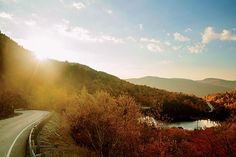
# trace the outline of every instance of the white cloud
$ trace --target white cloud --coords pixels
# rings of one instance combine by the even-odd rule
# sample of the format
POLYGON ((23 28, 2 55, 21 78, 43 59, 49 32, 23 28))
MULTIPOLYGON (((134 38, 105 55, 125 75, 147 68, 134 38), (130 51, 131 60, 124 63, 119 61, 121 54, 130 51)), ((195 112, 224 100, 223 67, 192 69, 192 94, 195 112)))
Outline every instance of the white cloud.
POLYGON ((206 44, 210 42, 211 40, 215 40, 215 39, 219 38, 218 34, 215 33, 212 27, 207 27, 202 35, 202 43, 206 44))
POLYGON ((190 52, 191 53, 198 53, 202 52, 205 46, 210 42, 215 40, 226 41, 236 41, 236 35, 232 34, 229 30, 224 29, 223 31, 219 33, 214 31, 213 27, 207 27, 202 34, 202 40, 201 42, 196 44, 192 46, 189 46, 188 49, 190 52))
POLYGON ((171 43, 167 41, 166 41, 163 43, 167 46, 171 46, 171 43))
POLYGON ((137 39, 133 38, 135 37, 129 36, 126 38, 128 41, 137 42, 137 39))
POLYGON ((80 10, 85 8, 86 7, 84 3, 80 2, 73 2, 72 6, 77 9, 80 10))
POLYGON ((35 26, 36 22, 37 21, 31 20, 27 20, 29 21, 25 21, 25 24, 29 26, 35 26))
POLYGON ((230 34, 232 33, 228 30, 223 30, 221 34, 220 35, 220 40, 227 40, 232 41, 236 41, 236 35, 230 34))
POLYGON ((109 41, 115 43, 123 43, 123 40, 119 38, 114 37, 109 35, 102 35, 101 37, 97 37, 101 39, 101 41, 109 41))
POLYGON ((11 20, 13 19, 13 16, 11 14, 4 12, 0 12, 0 18, 11 20))
POLYGON ((140 42, 147 42, 156 43, 160 43, 160 40, 155 39, 151 38, 150 39, 148 38, 140 38, 140 42))
POLYGON ((84 28, 77 26, 71 26, 69 22, 70 21, 63 20, 63 23, 56 26, 56 30, 61 34, 68 37, 73 38, 80 41, 85 42, 101 43, 108 42, 115 43, 115 44, 119 43, 123 43, 123 39, 115 37, 110 35, 98 34, 92 32, 84 28))
POLYGON ((160 45, 152 43, 147 45, 147 49, 152 52, 162 52, 163 51, 160 45))
POLYGON ((139 30, 142 31, 143 29, 143 24, 139 24, 139 30))
POLYGON ((141 38, 138 40, 142 43, 146 44, 146 47, 149 51, 154 52, 161 52, 167 49, 171 46, 171 43, 168 41, 161 41, 157 39, 151 38, 143 38, 145 37, 141 38))
POLYGON ((191 53, 196 53, 194 54, 202 52, 205 46, 206 45, 202 43, 198 43, 193 46, 189 46, 188 49, 190 52, 191 53))
POLYGON ((65 36, 76 39, 77 40, 83 41, 86 42, 103 42, 97 38, 93 36, 92 35, 88 30, 81 27, 75 26, 76 27, 71 27, 68 23, 64 23, 64 24, 57 25, 56 28, 59 33, 65 36))
POLYGON ((105 12, 110 15, 114 13, 113 12, 111 9, 104 9, 105 12))
POLYGON ((173 46, 172 49, 176 51, 181 49, 183 47, 181 46, 173 46))
POLYGON ((186 30, 185 28, 185 32, 192 32, 192 29, 191 28, 187 28, 186 30))
POLYGON ((209 43, 209 42, 214 40, 229 41, 236 41, 236 35, 233 35, 230 31, 225 29, 220 33, 215 32, 213 28, 211 27, 207 27, 202 35, 202 43, 205 44, 209 43))
POLYGON ((187 37, 177 32, 173 34, 173 35, 175 39, 176 40, 182 42, 186 42, 191 40, 187 37))

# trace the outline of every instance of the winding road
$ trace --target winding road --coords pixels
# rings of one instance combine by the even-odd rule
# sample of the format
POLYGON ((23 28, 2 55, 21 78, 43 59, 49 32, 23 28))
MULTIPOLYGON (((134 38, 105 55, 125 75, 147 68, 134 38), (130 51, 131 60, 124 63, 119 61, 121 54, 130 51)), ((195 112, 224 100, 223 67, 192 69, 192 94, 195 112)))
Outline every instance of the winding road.
POLYGON ((210 112, 213 112, 214 108, 215 109, 211 103, 209 102, 207 102, 207 104, 210 109, 209 113, 210 112))
POLYGON ((27 110, 25 111, 14 111, 20 115, 14 117, 2 120, 0 120, 0 157, 25 157, 26 151, 26 147, 27 139, 31 129, 34 125, 34 124, 38 122, 50 112, 45 111, 27 110))

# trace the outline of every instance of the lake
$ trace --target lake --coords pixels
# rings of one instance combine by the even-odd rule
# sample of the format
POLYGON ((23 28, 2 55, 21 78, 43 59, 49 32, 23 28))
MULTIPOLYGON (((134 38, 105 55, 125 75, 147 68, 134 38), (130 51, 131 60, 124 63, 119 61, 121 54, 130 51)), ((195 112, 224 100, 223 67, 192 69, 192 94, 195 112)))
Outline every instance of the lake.
POLYGON ((208 119, 209 120, 197 120, 195 121, 181 122, 167 123, 163 124, 164 126, 169 128, 174 127, 182 127, 184 129, 189 130, 193 130, 198 128, 198 129, 202 128, 201 129, 212 127, 217 126, 220 124, 214 121, 212 121, 208 119))

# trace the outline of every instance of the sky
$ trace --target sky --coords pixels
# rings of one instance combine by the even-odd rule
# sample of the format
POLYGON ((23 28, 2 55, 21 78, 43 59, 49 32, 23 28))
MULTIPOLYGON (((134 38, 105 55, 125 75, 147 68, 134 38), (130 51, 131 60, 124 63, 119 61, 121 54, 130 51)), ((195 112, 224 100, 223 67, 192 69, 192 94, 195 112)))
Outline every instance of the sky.
POLYGON ((24 47, 32 51, 39 58, 51 58, 64 61, 76 62, 87 65, 97 70, 106 72, 117 76, 123 79, 147 76, 155 76, 169 78, 186 78, 196 80, 212 77, 230 80, 236 80, 236 0, 230 0, 133 0, 35 0, 0 0, 0 31, 12 38, 24 47))

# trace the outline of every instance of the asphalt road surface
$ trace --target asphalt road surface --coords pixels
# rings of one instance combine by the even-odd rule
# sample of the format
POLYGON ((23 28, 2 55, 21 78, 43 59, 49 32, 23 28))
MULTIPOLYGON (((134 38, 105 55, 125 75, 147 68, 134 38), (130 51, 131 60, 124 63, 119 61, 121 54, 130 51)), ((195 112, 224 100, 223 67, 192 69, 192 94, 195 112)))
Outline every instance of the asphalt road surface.
POLYGON ((30 132, 30 130, 34 125, 34 124, 38 122, 50 112, 44 111, 31 110, 28 110, 24 111, 16 111, 14 112, 20 114, 18 115, 8 119, 0 120, 0 157, 25 157, 26 151, 26 145, 28 136, 30 132))
POLYGON ((215 109, 212 104, 211 105, 208 101, 207 104, 209 106, 210 110, 209 112, 213 112, 214 108, 215 109))

